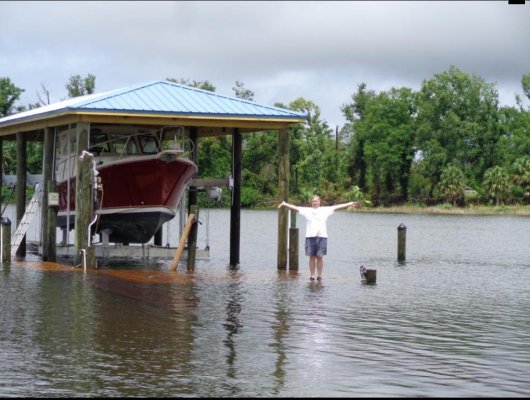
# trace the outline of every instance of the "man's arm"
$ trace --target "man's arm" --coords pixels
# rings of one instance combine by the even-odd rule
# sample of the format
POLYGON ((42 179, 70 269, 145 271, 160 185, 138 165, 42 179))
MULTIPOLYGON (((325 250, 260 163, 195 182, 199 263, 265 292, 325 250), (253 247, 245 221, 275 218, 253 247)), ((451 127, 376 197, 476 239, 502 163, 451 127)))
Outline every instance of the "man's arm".
POLYGON ((278 208, 285 207, 289 208, 290 209, 295 211, 299 211, 299 208, 296 206, 288 203, 284 201, 281 201, 283 202, 279 204, 278 208))
POLYGON ((334 211, 341 209, 350 207, 359 208, 359 202, 357 202, 351 201, 351 202, 330 206, 332 207, 334 211))

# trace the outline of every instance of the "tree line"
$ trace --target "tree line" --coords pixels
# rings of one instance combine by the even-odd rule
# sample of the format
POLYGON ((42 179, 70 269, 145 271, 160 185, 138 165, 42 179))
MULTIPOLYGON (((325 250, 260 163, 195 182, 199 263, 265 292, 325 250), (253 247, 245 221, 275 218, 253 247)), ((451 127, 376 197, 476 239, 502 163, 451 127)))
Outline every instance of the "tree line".
MULTIPOLYGON (((321 115, 319 106, 310 100, 300 97, 286 104, 276 102, 275 106, 303 112, 308 115, 306 123, 293 125, 289 128, 290 146, 290 200, 305 203, 317 192, 328 204, 360 199, 365 205, 386 206, 405 204, 424 205, 445 204, 458 207, 470 204, 530 204, 530 109, 519 94, 515 95, 516 106, 500 106, 495 84, 452 66, 448 69, 423 81, 418 91, 403 87, 377 92, 360 83, 347 104, 339 106, 347 122, 342 127, 333 129, 321 115)), ((272 207, 278 202, 278 138, 276 130, 243 135, 243 148, 241 202, 243 207, 272 207)), ((199 171, 201 178, 225 178, 231 171, 231 136, 206 137, 199 140, 199 171)), ((16 103, 23 91, 7 78, 0 78, 0 117, 43 105, 50 95, 43 85, 39 94, 39 103, 23 106, 16 103)), ((69 98, 95 91, 95 77, 90 74, 84 78, 78 75, 72 76, 66 86, 69 98)), ((4 171, 14 173, 16 152, 15 144, 4 143, 4 171)), ((208 81, 168 78, 168 80, 216 92, 216 86, 208 81)), ((42 154, 36 143, 34 149, 28 149, 28 169, 39 170, 42 154)), ((233 89, 235 97, 253 101, 255 93, 237 80, 233 89)), ((525 97, 530 100, 530 73, 521 77, 521 86, 525 97)), ((201 195, 198 202, 203 206, 214 206, 213 201, 201 195)), ((225 195, 218 206, 230 205, 230 197, 225 195)))

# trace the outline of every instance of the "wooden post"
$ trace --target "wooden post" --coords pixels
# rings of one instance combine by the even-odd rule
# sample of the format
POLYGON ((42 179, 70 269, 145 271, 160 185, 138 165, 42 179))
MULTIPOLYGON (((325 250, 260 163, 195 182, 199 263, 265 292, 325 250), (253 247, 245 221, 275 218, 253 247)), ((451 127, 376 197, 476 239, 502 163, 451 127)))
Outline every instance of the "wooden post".
POLYGON ((232 138, 232 172, 233 182, 232 199, 230 219, 230 258, 229 265, 232 267, 237 267, 240 262, 240 226, 241 204, 241 169, 242 147, 242 136, 238 129, 235 127, 232 138))
POLYGON ((191 226, 189 235, 188 240, 188 244, 187 271, 193 271, 195 266, 196 250, 197 235, 199 212, 198 206, 195 205, 190 208, 190 214, 194 216, 193 222, 191 226))
POLYGON ((75 185, 76 188, 75 207, 75 266, 83 263, 81 251, 83 248, 86 252, 89 245, 89 236, 88 232, 92 211, 92 203, 91 188, 92 182, 91 175, 92 163, 93 157, 85 155, 81 157, 82 151, 87 149, 89 144, 89 131, 90 127, 88 123, 77 123, 76 128, 76 153, 77 171, 75 185))
MULTIPOLYGON (((288 200, 289 184, 289 132, 286 130, 280 130, 279 134, 279 203, 288 200)), ((287 268, 287 245, 288 209, 283 207, 278 210, 278 243, 277 266, 278 269, 283 270, 287 268)))
MULTIPOLYGON (((188 240, 188 253, 187 270, 194 270, 195 256, 195 251, 196 247, 197 237, 198 230, 196 224, 192 224, 189 229, 187 234, 188 240), (190 247, 194 247, 193 248, 192 260, 193 264, 190 264, 190 247)), ((197 209, 198 199, 198 195, 197 186, 193 185, 189 186, 188 199, 188 214, 194 214, 193 210, 197 209)), ((197 130, 194 126, 190 130, 190 139, 193 147, 191 155, 191 159, 198 167, 198 137, 197 130)), ((196 174, 195 178, 199 177, 196 174)))
POLYGON ((397 227, 398 233, 398 262, 402 263, 405 262, 406 256, 406 226, 402 223, 397 227))
POLYGON ((364 283, 371 284, 375 284, 376 282, 376 274, 377 270, 373 269, 367 269, 363 266, 360 267, 361 281, 364 283))
MULTIPOLYGON (((18 132, 16 135, 17 149, 17 166, 16 170, 17 174, 16 193, 16 226, 18 227, 25 213, 26 207, 26 176, 27 172, 26 149, 26 138, 23 133, 18 132)), ((16 253, 16 257, 25 257, 26 253, 26 234, 21 242, 19 247, 16 253)))
POLYGON ((3 141, 4 140, 0 139, 0 210, 2 210, 2 202, 3 198, 2 194, 3 182, 3 141))
POLYGON ((97 267, 96 254, 95 247, 91 245, 87 247, 86 252, 86 267, 92 269, 98 268, 97 267))
MULTIPOLYGON (((48 237, 47 245, 45 248, 43 244, 43 261, 49 261, 56 262, 56 255, 57 215, 59 207, 58 204, 58 195, 57 197, 57 205, 50 203, 48 198, 48 206, 46 215, 47 225, 47 231, 43 230, 44 234, 43 238, 48 237), (46 254, 47 259, 44 259, 44 254, 46 254), (44 253, 45 249, 47 253, 44 253)), ((56 194, 56 183, 52 180, 48 180, 48 196, 51 193, 56 194)))
POLYGON ((154 245, 157 246, 162 246, 162 228, 160 228, 155 232, 154 237, 154 245))
POLYGON ((184 249, 186 241, 192 226, 195 221, 195 214, 189 214, 187 222, 180 239, 178 247, 169 269, 171 271, 175 271, 177 267, 179 261, 184 249))
POLYGON ((2 218, 0 222, 1 226, 2 251, 2 257, 1 259, 2 263, 11 261, 11 221, 6 217, 2 218))
POLYGON ((41 203, 41 228, 42 250, 42 257, 43 261, 56 261, 49 258, 51 243, 56 244, 55 235, 49 235, 50 231, 48 227, 49 220, 48 217, 49 212, 48 205, 48 196, 51 191, 49 186, 52 181, 53 173, 52 169, 53 167, 54 142, 51 128, 47 127, 44 130, 43 159, 43 195, 41 203))
POLYGON ((296 212, 291 211, 291 225, 289 231, 289 270, 299 270, 299 231, 296 225, 296 212))
POLYGON ((366 277, 366 283, 370 284, 375 283, 376 283, 376 274, 377 270, 373 269, 367 269, 365 273, 366 277))

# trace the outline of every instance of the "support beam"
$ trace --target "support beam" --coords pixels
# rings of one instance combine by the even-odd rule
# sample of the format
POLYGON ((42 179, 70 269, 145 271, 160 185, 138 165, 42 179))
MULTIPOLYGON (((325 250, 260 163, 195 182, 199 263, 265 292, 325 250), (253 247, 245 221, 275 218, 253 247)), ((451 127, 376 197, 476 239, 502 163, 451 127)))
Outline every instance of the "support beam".
MULTIPOLYGON (((2 205, 3 195, 2 197, 3 180, 3 176, 4 172, 3 167, 3 141, 4 140, 0 139, 0 210, 3 210, 2 205)), ((3 215, 0 216, 3 217, 3 215)))
MULTIPOLYGON (((26 177, 27 171, 26 148, 26 138, 23 133, 16 133, 17 151, 17 166, 16 170, 17 174, 16 193, 16 225, 18 226, 22 220, 26 209, 26 177)), ((26 237, 24 236, 16 253, 16 257, 25 257, 26 253, 26 237)))
MULTIPOLYGON (((288 201, 289 185, 289 132, 286 130, 279 131, 279 204, 283 201, 288 201)), ((281 270, 287 269, 287 260, 288 246, 287 242, 288 238, 288 216, 289 208, 283 207, 278 210, 278 247, 277 268, 281 270)))
POLYGON ((187 270, 189 271, 193 271, 195 267, 196 252, 197 246, 196 247, 197 238, 198 222, 199 214, 199 210, 197 205, 193 205, 195 206, 190 207, 190 215, 194 215, 194 219, 190 231, 190 236, 188 239, 188 244, 187 249, 188 247, 187 270))
MULTIPOLYGON (((187 270, 192 271, 195 266, 195 254, 197 239, 198 229, 197 224, 192 224, 190 230, 188 237, 188 251, 187 270), (191 250, 192 254, 192 257, 189 256, 191 250)), ((198 166, 198 141, 197 128, 191 127, 189 136, 192 143, 192 147, 191 160, 198 166)), ((197 210, 198 198, 197 186, 189 186, 188 199, 188 214, 194 214, 193 210, 197 210)), ((198 179, 198 176, 193 177, 198 179)))
POLYGON ((49 193, 55 190, 50 187, 50 185, 54 185, 53 176, 54 134, 54 130, 47 127, 44 131, 43 158, 43 196, 41 204, 41 224, 42 252, 42 257, 43 261, 56 261, 55 257, 56 239, 55 230, 51 231, 49 228, 49 224, 51 221, 48 216, 48 199, 49 193))
MULTIPOLYGON (((50 238, 48 242, 46 256, 48 261, 55 262, 57 259, 57 245, 56 241, 57 231, 57 215, 59 207, 58 206, 51 206, 48 202, 47 214, 46 212, 47 226, 47 231, 43 230, 44 236, 50 238)), ((57 193, 56 184, 54 180, 48 180, 48 186, 49 192, 57 193)), ((44 253, 43 256, 43 261, 47 261, 44 258, 44 253)))
POLYGON ((175 254, 171 264, 169 268, 170 271, 176 271, 178 264, 184 250, 185 245, 192 227, 196 222, 196 218, 195 214, 189 214, 187 222, 185 226, 178 245, 177 250, 175 254))
POLYGON ((241 204, 241 169, 242 147, 242 136, 238 129, 235 129, 232 137, 232 170, 233 184, 231 208, 230 221, 230 260, 229 265, 232 267, 237 267, 240 262, 240 226, 241 204))
POLYGON ((76 265, 83 264, 81 250, 87 251, 89 244, 89 236, 88 231, 92 209, 91 185, 92 181, 90 175, 92 164, 92 157, 85 157, 81 160, 82 151, 88 149, 89 145, 89 133, 90 125, 87 123, 78 123, 76 126, 76 155, 75 159, 77 163, 75 205, 75 252, 74 256, 76 265))

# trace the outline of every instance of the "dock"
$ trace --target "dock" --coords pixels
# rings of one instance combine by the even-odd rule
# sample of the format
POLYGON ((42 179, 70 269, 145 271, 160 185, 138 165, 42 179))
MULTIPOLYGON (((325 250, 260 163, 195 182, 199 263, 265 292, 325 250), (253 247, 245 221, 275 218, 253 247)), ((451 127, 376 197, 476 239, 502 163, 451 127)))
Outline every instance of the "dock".
MULTIPOLYGON (((96 258, 104 260, 111 258, 151 258, 172 260, 177 250, 177 247, 163 246, 159 246, 152 244, 135 244, 125 245, 118 243, 113 243, 106 246, 102 244, 94 244, 96 258)), ((75 246, 72 244, 69 245, 57 244, 56 249, 57 258, 75 258, 75 246)), ((201 249, 197 248, 195 258, 201 260, 208 260, 210 251, 208 247, 201 249)), ((28 241, 28 252, 40 255, 42 252, 37 242, 28 241)), ((181 259, 187 259, 187 247, 182 254, 181 259)))

